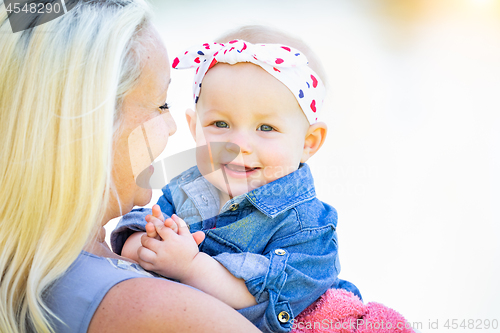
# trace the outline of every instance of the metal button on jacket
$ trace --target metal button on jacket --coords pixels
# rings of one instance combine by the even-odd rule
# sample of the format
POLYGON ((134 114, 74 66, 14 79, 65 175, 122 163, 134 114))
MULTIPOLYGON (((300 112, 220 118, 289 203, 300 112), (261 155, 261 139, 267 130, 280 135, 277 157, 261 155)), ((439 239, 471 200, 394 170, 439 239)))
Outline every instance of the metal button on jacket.
POLYGON ((275 254, 282 256, 286 254, 286 251, 282 249, 277 249, 273 252, 275 252, 275 254))
POLYGON ((239 204, 238 203, 234 203, 230 205, 229 209, 230 211, 234 211, 238 209, 239 208, 239 204))
POLYGON ((285 311, 281 311, 278 315, 278 318, 279 322, 283 323, 287 323, 290 319, 290 317, 289 313, 285 311))

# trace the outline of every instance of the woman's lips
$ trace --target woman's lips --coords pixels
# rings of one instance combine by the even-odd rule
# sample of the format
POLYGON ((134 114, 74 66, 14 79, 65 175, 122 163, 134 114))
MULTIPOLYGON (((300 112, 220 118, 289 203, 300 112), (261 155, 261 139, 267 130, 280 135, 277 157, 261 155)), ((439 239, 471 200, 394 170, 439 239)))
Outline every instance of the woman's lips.
POLYGON ((251 168, 244 166, 240 165, 228 164, 222 164, 225 173, 231 177, 236 178, 246 178, 256 173, 259 168, 251 168))

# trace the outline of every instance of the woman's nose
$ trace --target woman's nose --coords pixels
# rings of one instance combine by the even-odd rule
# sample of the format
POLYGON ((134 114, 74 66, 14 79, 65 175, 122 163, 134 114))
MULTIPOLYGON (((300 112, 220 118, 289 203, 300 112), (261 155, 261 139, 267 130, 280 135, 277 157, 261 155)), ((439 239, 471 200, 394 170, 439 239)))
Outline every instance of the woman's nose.
POLYGON ((170 112, 169 112, 164 115, 164 119, 168 128, 168 132, 169 136, 171 136, 176 132, 177 128, 176 124, 170 112))

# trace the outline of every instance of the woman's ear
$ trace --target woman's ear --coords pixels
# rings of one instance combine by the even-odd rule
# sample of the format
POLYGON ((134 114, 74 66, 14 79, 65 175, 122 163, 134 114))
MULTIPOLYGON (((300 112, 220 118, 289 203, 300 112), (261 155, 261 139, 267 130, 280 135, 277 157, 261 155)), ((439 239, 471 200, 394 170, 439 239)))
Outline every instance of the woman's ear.
POLYGON ((310 125, 305 137, 304 147, 302 156, 301 163, 304 163, 320 149, 323 144, 326 137, 327 131, 327 126, 324 122, 319 122, 312 125, 310 125))
POLYGON ((186 118, 189 128, 189 129, 194 140, 196 141, 196 129, 197 117, 195 111, 194 111, 191 109, 187 109, 186 112, 186 118))

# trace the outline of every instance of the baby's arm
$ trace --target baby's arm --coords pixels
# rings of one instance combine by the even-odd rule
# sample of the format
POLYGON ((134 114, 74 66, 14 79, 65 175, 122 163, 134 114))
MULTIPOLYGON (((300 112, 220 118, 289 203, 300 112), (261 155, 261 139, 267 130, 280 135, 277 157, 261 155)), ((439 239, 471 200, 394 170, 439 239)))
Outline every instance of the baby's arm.
POLYGON ((147 233, 143 232, 135 232, 127 238, 126 242, 124 244, 122 249, 121 256, 131 259, 137 262, 139 262, 139 257, 137 251, 141 245, 141 236, 147 233))
POLYGON ((246 281, 246 286, 257 302, 258 306, 240 310, 242 314, 251 316, 253 323, 264 332, 288 332, 292 326, 292 319, 328 289, 338 285, 338 273, 336 235, 333 227, 326 226, 315 228, 308 228, 289 235, 277 235, 266 244, 266 251, 261 254, 248 252, 236 253, 223 252, 213 257, 235 276, 246 281))
POLYGON ((145 269, 154 271, 162 275, 172 278, 201 290, 217 298, 236 309, 240 309, 257 304, 254 297, 249 292, 243 279, 235 278, 225 267, 208 255, 199 251, 196 242, 190 233, 185 222, 174 214, 172 218, 178 226, 178 233, 173 232, 171 228, 165 226, 160 220, 153 217, 148 225, 154 225, 158 234, 162 240, 157 239, 143 235, 141 239, 143 247, 138 250, 139 262, 145 269))

